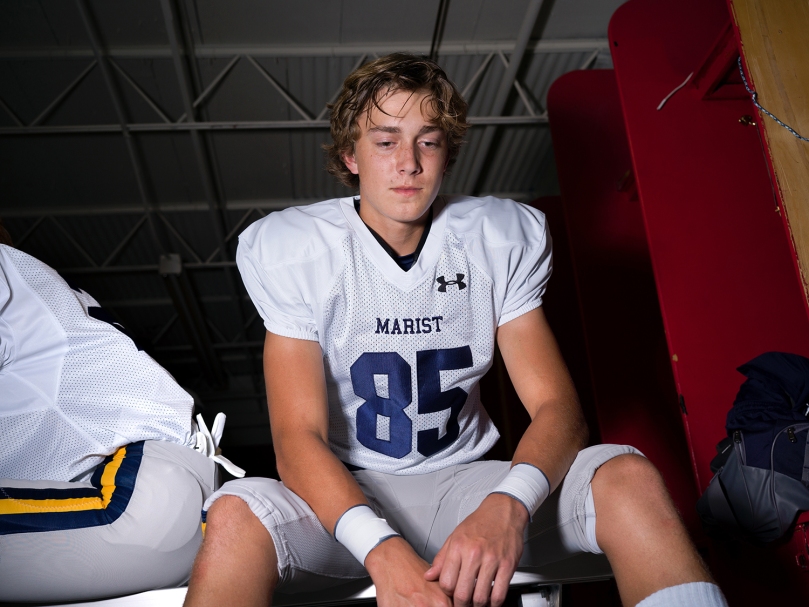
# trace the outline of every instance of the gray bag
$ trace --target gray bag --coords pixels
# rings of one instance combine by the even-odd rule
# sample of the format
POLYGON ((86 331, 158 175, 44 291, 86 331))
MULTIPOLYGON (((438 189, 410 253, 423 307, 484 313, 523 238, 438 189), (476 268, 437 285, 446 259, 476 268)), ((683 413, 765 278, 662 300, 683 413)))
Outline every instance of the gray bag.
POLYGON ((770 450, 770 469, 748 466, 742 430, 735 430, 732 437, 732 448, 722 468, 715 474, 706 490, 697 503, 697 509, 708 531, 720 529, 733 535, 738 535, 764 542, 775 540, 782 536, 792 524, 800 511, 809 510, 809 488, 800 480, 774 470, 774 455, 778 441, 801 442, 804 447, 804 471, 809 470, 809 423, 799 423, 785 427, 775 435, 770 450))

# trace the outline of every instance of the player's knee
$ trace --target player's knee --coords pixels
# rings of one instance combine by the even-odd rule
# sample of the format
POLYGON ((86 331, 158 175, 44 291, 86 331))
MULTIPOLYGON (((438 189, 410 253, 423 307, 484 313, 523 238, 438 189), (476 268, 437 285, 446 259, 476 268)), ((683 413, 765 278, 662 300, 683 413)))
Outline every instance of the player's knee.
POLYGON ((596 515, 596 537, 599 546, 608 556, 625 547, 627 537, 635 537, 639 533, 679 524, 679 518, 658 471, 646 458, 635 454, 626 454, 615 457, 604 464, 596 471, 591 483, 596 515))
POLYGON ((221 565, 222 559, 244 564, 259 565, 262 572, 269 577, 272 588, 278 582, 277 557, 275 545, 270 534, 256 515, 241 497, 230 495, 225 495, 220 497, 212 504, 207 512, 205 537, 202 549, 195 565, 195 575, 197 579, 204 578, 210 569, 217 570, 221 565), (234 555, 239 555, 236 561, 232 560, 234 555))
POLYGON ((274 545, 270 534, 256 515, 241 497, 230 495, 224 495, 216 500, 207 511, 205 539, 206 544, 230 544, 239 545, 247 536, 263 552, 269 551, 274 555, 274 545))
POLYGON ((250 518, 257 519, 246 503, 240 497, 229 495, 224 495, 215 501, 207 512, 206 519, 206 536, 232 530, 236 531, 249 527, 251 522, 250 518))
POLYGON ((625 508, 629 503, 642 501, 669 502, 668 494, 661 476, 653 464, 645 457, 635 454, 625 454, 616 457, 603 464, 596 472, 592 482, 593 495, 596 503, 608 503, 616 507, 625 508))

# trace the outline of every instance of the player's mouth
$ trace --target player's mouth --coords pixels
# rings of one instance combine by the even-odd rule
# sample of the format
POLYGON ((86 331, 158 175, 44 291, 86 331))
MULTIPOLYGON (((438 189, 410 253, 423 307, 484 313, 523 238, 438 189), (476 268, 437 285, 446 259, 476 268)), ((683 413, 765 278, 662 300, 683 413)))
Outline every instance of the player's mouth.
POLYGON ((422 188, 414 187, 407 187, 404 186, 400 187, 390 188, 398 194, 406 197, 413 196, 421 192, 422 188))

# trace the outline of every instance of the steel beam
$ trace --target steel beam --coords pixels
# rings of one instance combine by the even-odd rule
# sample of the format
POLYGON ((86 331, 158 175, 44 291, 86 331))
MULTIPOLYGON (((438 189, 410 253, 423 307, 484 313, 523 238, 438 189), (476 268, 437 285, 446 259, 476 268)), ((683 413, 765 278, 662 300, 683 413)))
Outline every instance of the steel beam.
MULTIPOLYGON (((317 121, 324 119, 329 112, 329 106, 335 102, 342 90, 342 83, 334 93, 328 102, 324 106, 315 119, 317 121)), ((349 73, 353 73, 364 64, 367 54, 362 54, 356 62, 349 73)))
POLYGON ((70 233, 53 217, 48 217, 52 223, 81 255, 89 262, 93 268, 99 267, 95 260, 92 257, 70 233))
POLYGON ((63 102, 94 68, 98 61, 94 60, 40 113, 28 126, 36 126, 40 124, 63 102))
POLYGON ((139 230, 142 225, 147 221, 146 215, 143 215, 130 230, 112 252, 108 256, 102 264, 102 267, 108 267, 131 241, 139 230))
MULTIPOLYGON (((513 83, 530 116, 534 117, 539 114, 534 110, 533 104, 530 100, 526 92, 520 82, 516 77, 513 83)), ((501 52, 498 54, 504 67, 507 70, 509 66, 509 62, 506 58, 504 54, 501 52)))
POLYGON ((202 261, 195 251, 187 242, 166 217, 164 214, 158 211, 157 215, 163 222, 166 227, 191 255, 198 263, 202 261))
POLYGON ((215 389, 221 389, 226 387, 226 377, 220 361, 215 351, 205 326, 205 320, 197 298, 189 282, 178 254, 165 255, 160 257, 159 271, 164 281, 180 320, 190 341, 190 346, 183 346, 183 349, 193 350, 203 370, 204 375, 209 385, 215 389))
POLYGON ((244 327, 244 328, 246 332, 249 328, 257 318, 258 314, 257 310, 254 310, 253 314, 248 319, 244 327))
MULTIPOLYGON (((44 221, 48 215, 42 213, 34 223, 20 238, 16 240, 15 245, 18 249, 22 246, 23 242, 35 232, 44 221)), ((12 216, 7 212, 5 211, 1 214, 6 217, 12 216)))
MULTIPOLYGON (((508 68, 503 76, 490 112, 494 116, 501 115, 512 89, 527 46, 544 0, 531 0, 530 2, 510 58, 508 68)), ((497 125, 492 124, 487 126, 476 154, 470 171, 465 190, 468 193, 473 194, 478 192, 480 186, 483 165, 489 154, 492 142, 497 131, 497 125)))
POLYGON ((461 95, 469 102, 471 102, 468 95, 473 88, 485 72, 495 53, 489 53, 461 92, 461 95))
POLYGON ((437 61, 438 57, 438 50, 441 44, 443 37, 449 5, 449 0, 440 0, 437 16, 428 57, 433 61, 437 61))
MULTIPOLYGON (((77 267, 59 268, 59 274, 79 275, 96 274, 102 275, 107 274, 123 274, 154 273, 158 272, 161 267, 157 264, 143 264, 141 265, 124 265, 100 267, 77 267)), ((206 269, 215 270, 225 268, 236 268, 236 261, 217 261, 219 262, 199 263, 191 263, 183 264, 183 268, 187 270, 195 270, 206 269)))
MULTIPOLYGON (((236 64, 241 59, 241 55, 236 55, 202 92, 194 101, 193 108, 195 109, 206 100, 207 97, 215 90, 236 64)), ((184 113, 175 121, 179 123, 183 122, 188 116, 184 113)))
MULTIPOLYGON (((188 65, 183 57, 184 53, 180 41, 180 35, 171 0, 161 0, 162 10, 172 52, 172 57, 178 82, 185 113, 185 120, 189 125, 196 123, 194 103, 188 65)), ((217 241, 222 242, 224 233, 221 217, 217 217, 220 202, 217 195, 207 152, 197 130, 189 129, 198 169, 200 172, 206 197, 211 211, 212 224, 217 241)))
MULTIPOLYGON (((222 202, 219 198, 210 163, 209 151, 198 130, 189 129, 197 165, 202 179, 204 192, 208 203, 211 222, 222 260, 227 262, 227 252, 225 246, 225 228, 223 219, 221 215, 222 202)), ((189 67, 183 57, 185 48, 181 44, 179 27, 171 0, 161 0, 161 6, 172 52, 172 56, 185 112, 185 122, 182 126, 189 126, 196 123, 195 109, 189 67)), ((225 272, 234 293, 236 288, 229 270, 225 272)))
MULTIPOLYGON (((102 307, 113 309, 135 307, 162 307, 171 306, 171 299, 166 296, 161 298, 133 298, 113 300, 114 299, 100 299, 98 300, 102 307)), ((233 297, 226 295, 207 295, 198 297, 199 301, 206 304, 215 303, 228 303, 233 301, 233 297)), ((249 295, 244 295, 243 300, 249 301, 249 295)), ((237 343, 232 340, 222 340, 228 343, 237 343)))
POLYGON ((262 66, 251 56, 247 55, 247 59, 254 67, 273 87, 287 102, 304 120, 310 122, 314 120, 310 113, 302 107, 280 83, 262 66))
MULTIPOLYGON (((142 207, 134 204, 118 204, 101 202, 97 205, 89 206, 43 207, 29 206, 22 208, 14 207, 0 208, 0 216, 7 218, 39 218, 43 216, 92 216, 137 215, 143 212, 142 207)), ((276 199, 261 199, 231 200, 226 203, 225 209, 231 211, 254 211, 262 218, 268 212, 285 209, 292 206, 302 206, 322 201, 322 198, 280 198, 276 199)), ((160 211, 166 213, 200 213, 209 211, 206 202, 173 202, 175 203, 160 203, 160 211)), ((530 192, 503 191, 495 193, 498 197, 524 201, 526 196, 531 196, 530 192)), ((446 195, 459 195, 459 192, 447 192, 446 195)))
MULTIPOLYGON (((164 278, 164 282, 189 339, 209 384, 214 388, 225 388, 226 378, 220 361, 211 347, 210 338, 205 330, 203 317, 186 275, 182 271, 180 259, 178 255, 165 255, 166 248, 157 231, 152 217, 153 211, 146 189, 143 168, 133 140, 127 127, 127 123, 120 94, 115 85, 107 59, 102 51, 99 36, 85 0, 76 0, 94 51, 116 111, 133 166, 154 242, 160 256, 160 263, 156 268, 164 278)), ((115 266, 109 266, 104 270, 112 270, 115 266)))
MULTIPOLYGON (((235 350, 247 348, 263 348, 265 342, 264 341, 257 341, 233 343, 215 343, 211 345, 214 350, 235 350)), ((163 353, 170 352, 183 352, 192 351, 193 347, 190 345, 176 345, 172 346, 158 346, 154 348, 155 352, 163 353)))
MULTIPOLYGON (((409 42, 357 45, 353 44, 337 45, 286 45, 282 46, 264 45, 238 46, 205 44, 195 45, 195 57, 202 59, 224 58, 229 59, 236 55, 248 54, 254 57, 342 57, 369 54, 381 55, 403 50, 427 55, 430 50, 430 43, 414 41, 409 42)), ((526 53, 557 53, 590 52, 598 49, 609 50, 609 43, 607 38, 573 38, 549 40, 531 41, 526 45, 526 53)), ((48 47, 3 48, 0 52, 0 60, 52 58, 52 59, 94 57, 92 48, 54 46, 48 47)), ((470 41, 441 42, 441 56, 485 54, 500 51, 511 52, 515 46, 515 41, 484 42, 469 40, 470 41)), ((158 59, 172 59, 171 46, 158 46, 112 47, 107 49, 108 55, 115 58, 158 59)))
MULTIPOLYGON (((85 215, 96 216, 103 215, 140 214, 144 212, 142 206, 135 204, 119 204, 102 202, 96 205, 84 206, 37 207, 33 206, 18 207, 0 207, 0 216, 7 218, 16 217, 38 218, 45 215, 58 216, 81 216, 85 215)), ((299 206, 319 202, 323 198, 275 199, 234 200, 226 202, 225 210, 254 210, 258 212, 262 209, 267 210, 281 210, 291 206, 299 206)), ((160 203, 160 211, 165 213, 172 212, 208 212, 208 202, 177 202, 177 203, 160 203)))
POLYGON ((601 49, 595 49, 585 60, 579 69, 582 70, 587 70, 591 68, 595 63, 598 58, 599 54, 602 52, 601 49))
MULTIPOLYGON (((190 134, 198 167, 203 181, 203 186, 209 206, 209 213, 219 251, 221 262, 229 262, 226 246, 224 219, 222 215, 223 202, 219 196, 219 190, 216 186, 210 152, 199 131, 191 130, 190 134)), ((194 102, 196 95, 192 95, 192 86, 188 63, 182 58, 186 47, 182 42, 180 26, 176 17, 172 0, 161 0, 161 5, 172 54, 173 61, 177 75, 187 123, 192 124, 196 122, 194 102)), ((228 290, 237 296, 235 307, 239 326, 244 327, 245 315, 238 295, 240 295, 232 266, 226 264, 223 268, 228 290)), ((251 371, 254 377, 254 383, 258 385, 259 381, 255 374, 255 370, 251 364, 251 371)), ((241 328, 237 337, 246 335, 241 328)), ((253 356, 246 350, 247 357, 253 356)))
POLYGON ((175 312, 172 316, 156 335, 152 338, 151 345, 153 348, 160 341, 179 318, 179 314, 175 311, 175 312))
POLYGON ((152 216, 153 211, 151 201, 146 186, 144 171, 135 142, 131 136, 119 91, 116 86, 106 57, 103 51, 99 35, 89 9, 85 0, 76 0, 77 5, 93 50, 97 62, 100 68, 119 122, 119 130, 123 136, 133 169, 141 200, 150 227, 150 231, 153 242, 159 254, 164 252, 164 244, 158 234, 152 216))
MULTIPOLYGON (((225 237, 225 245, 239 232, 241 228, 247 220, 253 213, 254 209, 248 210, 225 237)), ((219 246, 209 256, 205 261, 208 262, 212 261, 219 253, 219 246)))
MULTIPOLYGON (((112 133, 122 133, 125 129, 128 133, 149 132, 177 132, 267 130, 326 130, 330 128, 329 120, 281 120, 277 121, 219 121, 168 123, 131 123, 122 125, 116 124, 21 127, 0 127, 0 136, 70 135, 112 133)), ((472 126, 506 125, 511 126, 536 126, 548 124, 547 118, 527 115, 521 116, 469 116, 468 120, 472 126)))
POLYGON ((133 80, 121 66, 111 59, 109 59, 109 63, 116 69, 121 76, 165 123, 170 123, 171 120, 152 98, 133 80))
POLYGON ((7 114, 17 125, 21 127, 25 126, 24 124, 12 109, 0 98, 0 106, 7 114))

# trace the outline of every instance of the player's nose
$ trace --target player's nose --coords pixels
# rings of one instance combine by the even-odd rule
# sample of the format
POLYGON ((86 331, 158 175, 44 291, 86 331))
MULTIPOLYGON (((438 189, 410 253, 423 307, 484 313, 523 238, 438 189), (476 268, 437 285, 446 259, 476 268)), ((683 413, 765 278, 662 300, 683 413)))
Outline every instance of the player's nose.
POLYGON ((415 143, 402 145, 398 148, 397 162, 397 168, 400 173, 405 174, 416 174, 422 171, 418 155, 419 151, 417 145, 415 143))

